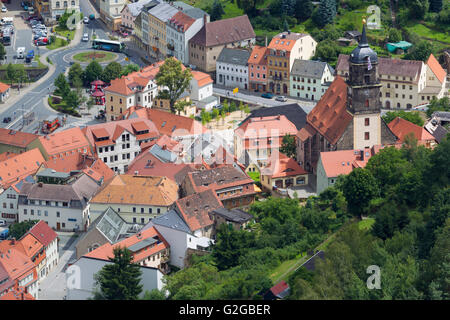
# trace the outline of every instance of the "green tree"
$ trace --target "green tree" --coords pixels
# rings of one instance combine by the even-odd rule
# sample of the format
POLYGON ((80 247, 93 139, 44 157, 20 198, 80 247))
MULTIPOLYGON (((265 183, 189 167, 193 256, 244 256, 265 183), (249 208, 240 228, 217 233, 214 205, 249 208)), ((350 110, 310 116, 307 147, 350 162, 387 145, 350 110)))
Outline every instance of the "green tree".
POLYGON ((68 74, 69 83, 73 86, 74 79, 77 78, 81 80, 83 77, 83 69, 79 63, 74 63, 70 68, 68 74))
POLYGON ((79 95, 76 91, 72 90, 70 90, 68 94, 65 96, 64 100, 66 103, 67 107, 71 109, 75 109, 79 107, 81 103, 81 99, 79 95))
POLYGON ((222 16, 225 12, 222 4, 219 0, 214 0, 214 2, 212 6, 210 17, 210 20, 213 21, 220 20, 222 16))
POLYGON ((9 63, 6 70, 6 78, 9 80, 11 85, 16 81, 17 77, 17 71, 15 67, 15 66, 10 63, 9 63))
POLYGON ((313 15, 313 19, 315 24, 320 27, 324 27, 325 25, 333 23, 335 17, 337 12, 336 9, 336 4, 335 0, 321 0, 318 8, 313 15))
POLYGON ((124 66, 120 75, 121 76, 127 75, 133 72, 136 72, 140 70, 140 67, 136 64, 127 64, 125 67, 124 66))
POLYGON ((236 4, 237 4, 238 8, 242 9, 244 12, 250 16, 255 16, 257 12, 257 5, 261 4, 265 1, 263 0, 235 0, 236 4))
POLYGON ((26 221, 15 223, 9 226, 9 235, 10 237, 18 240, 19 239, 29 231, 39 220, 30 220, 26 221))
POLYGON ((422 127, 424 125, 424 121, 420 115, 420 112, 416 111, 408 112, 401 110, 399 111, 391 111, 387 112, 384 116, 382 116, 383 120, 388 124, 396 118, 399 117, 415 124, 422 127))
POLYGON ((423 19, 425 15, 429 8, 429 4, 428 0, 411 0, 408 5, 409 9, 409 14, 411 18, 416 19, 423 19))
POLYGON ((379 195, 379 188, 377 182, 369 170, 359 168, 355 168, 345 179, 343 185, 343 193, 347 201, 349 210, 353 215, 361 217, 366 210, 371 200, 375 198, 379 195))
POLYGON ((400 30, 393 28, 392 27, 389 31, 389 35, 388 36, 389 42, 393 42, 394 43, 398 42, 402 40, 402 35, 400 30))
POLYGON ((433 44, 430 42, 426 40, 422 40, 416 45, 412 47, 409 51, 404 57, 403 59, 410 60, 414 60, 423 61, 425 62, 433 51, 433 44))
POLYGON ((437 13, 441 11, 443 7, 443 1, 441 0, 430 0, 430 5, 429 9, 431 12, 435 12, 437 13))
POLYGON ((101 75, 101 80, 107 83, 109 83, 114 79, 119 78, 122 72, 122 67, 118 62, 112 61, 114 62, 109 63, 104 69, 101 75))
POLYGON ((15 71, 16 80, 20 85, 27 82, 28 78, 28 76, 27 72, 26 72, 23 64, 20 64, 15 66, 16 72, 15 71))
POLYGON ((331 64, 335 64, 339 55, 341 49, 335 41, 328 39, 327 39, 318 43, 315 55, 313 59, 322 61, 327 62, 331 64))
POLYGON ((440 99, 437 99, 434 95, 428 107, 426 113, 429 118, 431 118, 432 114, 437 111, 444 111, 449 112, 450 110, 450 101, 449 97, 444 97, 440 99))
POLYGON ((166 300, 166 298, 163 292, 157 289, 154 289, 150 291, 145 291, 144 295, 142 299, 143 300, 166 300))
POLYGON ((161 66, 159 71, 155 78, 158 85, 166 88, 167 93, 167 97, 169 101, 171 111, 174 112, 174 107, 176 102, 189 86, 192 75, 189 69, 185 68, 183 71, 181 62, 173 58, 167 58, 162 66, 161 66))
POLYGON ((90 62, 86 68, 85 69, 83 75, 83 81, 85 86, 89 87, 91 82, 98 79, 102 76, 103 70, 102 66, 96 61, 95 60, 91 62, 90 62))
POLYGON ((306 20, 312 16, 313 10, 314 8, 311 0, 296 0, 294 6, 294 15, 296 19, 300 22, 306 21, 306 20))
POLYGON ((64 74, 65 73, 60 73, 57 78, 56 78, 54 83, 57 89, 57 94, 60 95, 65 99, 70 92, 70 88, 69 83, 68 83, 64 74))
POLYGON ((6 55, 6 51, 4 45, 0 43, 0 60, 4 60, 6 55))
POLYGON ((186 107, 191 105, 192 103, 188 101, 184 100, 179 100, 181 101, 177 101, 174 106, 174 110, 179 116, 182 111, 183 113, 186 107))
POLYGON ((116 247, 113 251, 114 257, 108 259, 112 264, 105 265, 95 276, 96 284, 98 288, 94 295, 94 300, 137 300, 142 291, 142 286, 140 283, 142 272, 139 265, 133 262, 133 257, 131 251, 126 248, 116 247))
POLYGON ((295 136, 293 136, 289 134, 288 134, 284 136, 282 140, 282 144, 280 150, 281 153, 283 153, 290 158, 296 158, 296 149, 295 136))

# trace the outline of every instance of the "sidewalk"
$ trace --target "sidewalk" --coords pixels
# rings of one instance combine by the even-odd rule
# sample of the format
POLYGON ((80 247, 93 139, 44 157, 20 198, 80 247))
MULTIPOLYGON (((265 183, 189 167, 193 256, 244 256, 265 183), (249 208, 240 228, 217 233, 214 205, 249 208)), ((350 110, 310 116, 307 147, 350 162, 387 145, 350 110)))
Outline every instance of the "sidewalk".
POLYGON ((54 50, 51 50, 40 56, 40 61, 49 68, 46 74, 38 80, 30 85, 26 88, 20 91, 20 95, 18 95, 1 105, 0 106, 4 111, 8 109, 12 106, 25 95, 49 79, 53 74, 56 70, 56 65, 47 63, 47 58, 50 54, 78 46, 81 40, 82 36, 82 29, 78 23, 74 38, 68 46, 59 48, 54 50))

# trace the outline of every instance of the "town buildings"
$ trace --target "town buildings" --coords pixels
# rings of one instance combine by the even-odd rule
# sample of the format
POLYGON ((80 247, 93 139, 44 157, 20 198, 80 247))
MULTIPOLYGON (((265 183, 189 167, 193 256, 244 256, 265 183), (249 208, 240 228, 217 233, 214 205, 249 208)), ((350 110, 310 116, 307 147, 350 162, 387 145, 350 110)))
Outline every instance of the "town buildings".
POLYGON ((19 222, 27 220, 43 220, 53 229, 59 231, 85 231, 89 225, 88 206, 88 202, 98 190, 100 186, 88 176, 83 174, 74 183, 66 185, 47 184, 39 183, 32 184, 25 182, 20 191, 18 199, 18 208, 19 222))
POLYGON ((255 188, 254 181, 247 176, 243 171, 231 165, 224 165, 219 167, 207 170, 194 171, 187 174, 181 186, 183 196, 187 196, 201 192, 209 189, 214 191, 223 204, 223 206, 229 209, 239 207, 248 206, 253 203, 257 192, 255 188))
POLYGON ((0 82, 0 102, 4 102, 9 98, 10 92, 10 85, 6 84, 2 82, 0 82))
POLYGON ((231 88, 236 88, 236 87, 247 90, 249 82, 248 67, 248 62, 251 52, 247 50, 227 48, 224 48, 221 52, 219 56, 216 61, 216 83, 231 88))
POLYGON ((397 136, 399 140, 398 142, 402 144, 406 140, 408 135, 412 136, 417 140, 420 145, 423 145, 428 148, 434 147, 437 143, 435 138, 426 129, 408 121, 399 117, 397 117, 388 124, 388 126, 393 133, 397 136))
POLYGON ((349 79, 347 83, 338 75, 330 87, 307 117, 307 125, 297 133, 297 160, 308 172, 315 172, 320 152, 328 151, 362 149, 382 144, 395 144, 397 137, 391 131, 381 117, 381 104, 380 95, 381 85, 378 74, 378 58, 376 53, 368 46, 364 25, 360 44, 353 51, 349 60, 350 68, 349 79))
POLYGON ((293 33, 286 31, 273 37, 268 47, 267 57, 268 65, 268 83, 269 91, 278 94, 290 95, 290 75, 295 59, 307 60, 314 56, 317 44, 317 43, 309 34, 293 33))
POLYGON ((34 140, 38 138, 38 136, 34 134, 14 130, 10 129, 0 128, 0 154, 5 152, 20 153, 33 149, 30 145, 34 140))
POLYGON ((253 48, 248 60, 248 64, 249 90, 256 92, 267 92, 267 83, 268 79, 267 74, 267 59, 268 51, 267 47, 264 47, 255 45, 253 48))
POLYGON ((51 16, 51 21, 56 21, 63 15, 66 10, 69 12, 72 10, 72 12, 79 12, 79 0, 49 0, 49 4, 45 1, 37 1, 41 5, 36 6, 43 9, 38 10, 41 16, 46 17, 46 9, 48 5, 50 9, 49 15, 51 16))
POLYGON ((146 4, 153 0, 140 0, 138 1, 125 4, 121 12, 121 26, 123 27, 130 32, 132 32, 135 28, 135 21, 136 17, 140 14, 146 4))
POLYGON ((110 168, 115 172, 119 173, 123 173, 128 170, 128 166, 141 151, 140 144, 156 139, 159 135, 158 131, 153 123, 146 119, 130 119, 110 122, 103 124, 94 125, 83 128, 86 136, 90 143, 93 147, 97 156, 110 168))
POLYGON ((274 116, 253 117, 249 118, 240 126, 235 130, 234 141, 234 154, 239 160, 245 152, 260 165, 266 165, 273 151, 277 150, 281 147, 283 137, 287 135, 295 136, 298 130, 294 124, 288 120, 287 116, 281 115, 274 116))
POLYGON ((320 99, 329 87, 334 78, 334 69, 326 62, 296 59, 292 67, 290 75, 290 81, 291 85, 290 92, 290 96, 312 100, 320 100, 320 99))
MULTIPOLYGON (((446 83, 446 72, 439 64, 433 55, 430 56, 426 64, 420 61, 385 58, 380 57, 378 65, 381 88, 380 98, 381 98, 382 107, 386 109, 410 109, 419 105, 429 103, 433 97, 440 98, 444 96, 446 83)), ((347 80, 349 70, 349 55, 340 55, 336 67, 337 74, 347 80)))
POLYGON ((121 23, 121 13, 123 8, 126 3, 126 0, 101 0, 99 6, 100 19, 104 22, 109 29, 114 31, 119 30, 121 23))
POLYGON ((189 40, 189 63, 196 66, 199 70, 210 73, 216 70, 216 62, 223 48, 229 48, 246 47, 255 43, 255 32, 246 14, 242 16, 210 22, 205 24, 196 35, 189 40))
POLYGON ((206 111, 209 111, 218 104, 218 98, 213 95, 213 81, 210 75, 202 72, 196 71, 191 71, 192 77, 189 88, 190 94, 192 101, 197 107, 206 111))
POLYGON ((134 72, 111 81, 111 85, 104 89, 106 104, 105 102, 106 119, 111 121, 119 119, 131 106, 141 106, 145 108, 152 107, 155 98, 159 91, 158 87, 155 80, 155 77, 164 61, 159 61, 140 70, 141 71, 134 72))
POLYGON ((167 53, 169 56, 173 56, 179 60, 186 66, 189 62, 189 50, 188 42, 204 25, 210 21, 210 18, 208 14, 202 10, 189 6, 181 1, 174 4, 179 10, 167 23, 167 53))
POLYGON ((116 211, 127 223, 140 224, 145 224, 152 219, 168 211, 170 207, 179 197, 179 187, 175 182, 165 177, 157 176, 149 176, 117 175, 90 200, 89 216, 92 222, 105 211, 109 207, 116 211))

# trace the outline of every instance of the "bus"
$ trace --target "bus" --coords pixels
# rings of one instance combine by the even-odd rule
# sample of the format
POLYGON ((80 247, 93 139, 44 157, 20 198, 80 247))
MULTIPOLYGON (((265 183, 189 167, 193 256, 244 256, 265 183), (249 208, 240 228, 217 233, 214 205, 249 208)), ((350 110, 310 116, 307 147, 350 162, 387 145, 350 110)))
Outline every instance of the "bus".
POLYGON ((118 41, 109 40, 101 39, 93 39, 92 42, 92 48, 102 50, 118 52, 122 52, 125 48, 125 44, 122 43, 118 41))

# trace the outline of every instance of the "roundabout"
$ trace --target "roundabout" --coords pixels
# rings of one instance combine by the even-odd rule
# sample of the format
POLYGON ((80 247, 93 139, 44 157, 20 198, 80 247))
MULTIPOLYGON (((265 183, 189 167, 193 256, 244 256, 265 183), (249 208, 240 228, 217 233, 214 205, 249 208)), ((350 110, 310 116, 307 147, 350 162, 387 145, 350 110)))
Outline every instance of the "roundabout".
POLYGON ((96 51, 90 50, 92 51, 87 51, 73 54, 70 58, 75 62, 82 63, 89 63, 93 61, 97 61, 99 63, 107 63, 115 61, 119 58, 118 54, 110 52, 104 51, 96 51))

